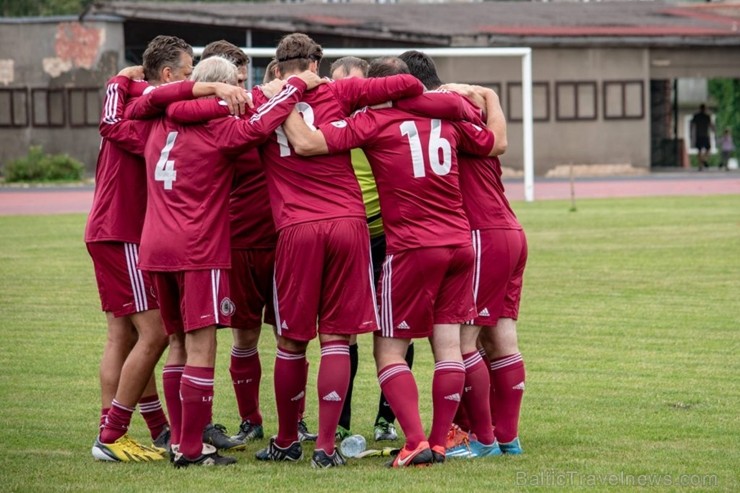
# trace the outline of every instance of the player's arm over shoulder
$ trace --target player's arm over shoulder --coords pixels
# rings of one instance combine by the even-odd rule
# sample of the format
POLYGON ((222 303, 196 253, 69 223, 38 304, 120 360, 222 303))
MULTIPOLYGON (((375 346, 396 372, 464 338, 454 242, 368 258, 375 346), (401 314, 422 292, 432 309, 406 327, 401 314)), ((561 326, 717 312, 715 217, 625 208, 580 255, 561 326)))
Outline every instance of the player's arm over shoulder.
POLYGON ((495 144, 496 139, 492 131, 484 126, 475 124, 465 121, 453 122, 460 136, 459 143, 459 149, 466 153, 477 156, 494 156, 495 144))
POLYGON ((229 108, 225 101, 214 98, 204 98, 190 101, 182 101, 170 104, 167 108, 166 113, 167 117, 179 123, 185 124, 198 123, 202 123, 210 120, 224 117, 230 114, 229 108))
POLYGON ((321 131, 310 128, 305 122, 298 112, 293 111, 288 117, 283 124, 283 129, 289 142, 293 147, 296 153, 301 156, 310 156, 328 154, 328 148, 324 137, 321 131))
POLYGON ((401 98, 417 96, 424 92, 424 86, 420 81, 410 74, 399 74, 386 77, 363 79, 352 77, 334 81, 332 85, 336 93, 345 103, 349 112, 363 107, 380 104, 390 100, 396 100, 401 98))

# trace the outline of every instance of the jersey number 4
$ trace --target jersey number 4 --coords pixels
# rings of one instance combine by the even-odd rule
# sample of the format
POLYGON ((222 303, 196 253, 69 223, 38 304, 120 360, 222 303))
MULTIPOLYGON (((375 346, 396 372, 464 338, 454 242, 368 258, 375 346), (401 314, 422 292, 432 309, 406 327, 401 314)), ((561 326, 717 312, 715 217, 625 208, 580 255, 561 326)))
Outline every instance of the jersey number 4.
POLYGON ((154 177, 155 181, 160 181, 164 183, 164 190, 172 190, 173 183, 176 179, 176 172, 174 168, 175 161, 169 159, 169 155, 175 143, 178 133, 179 132, 169 132, 167 138, 166 143, 160 154, 160 157, 156 165, 154 177))
MULTIPOLYGON (((431 124, 429 140, 427 148, 427 153, 431 169, 436 175, 442 176, 446 175, 450 172, 452 165, 451 146, 449 141, 441 136, 442 124, 440 119, 432 119, 431 124)), ((426 176, 422 145, 418 130, 414 121, 404 121, 400 126, 401 135, 408 138, 412 162, 414 177, 417 178, 426 176)))

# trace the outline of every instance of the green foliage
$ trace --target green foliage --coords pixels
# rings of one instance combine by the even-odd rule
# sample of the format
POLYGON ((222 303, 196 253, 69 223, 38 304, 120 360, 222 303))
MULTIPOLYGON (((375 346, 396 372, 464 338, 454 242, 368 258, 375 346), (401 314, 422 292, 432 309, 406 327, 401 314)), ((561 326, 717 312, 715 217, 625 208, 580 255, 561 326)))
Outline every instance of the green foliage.
POLYGON ((0 0, 0 10, 5 17, 36 16, 67 15, 77 15, 82 13, 86 7, 92 4, 93 0, 0 0))
POLYGON ((6 182, 35 182, 58 181, 78 181, 82 179, 84 168, 83 164, 66 154, 45 154, 41 146, 32 146, 26 156, 12 161, 7 164, 4 172, 6 182))
POLYGON ((733 136, 737 143, 740 138, 740 79, 709 79, 709 90, 710 94, 717 104, 716 119, 716 133, 719 137, 723 133, 725 128, 730 128, 733 136))
MULTIPOLYGON (((577 214, 569 213, 567 200, 513 204, 528 233, 529 253, 519 324, 519 344, 527 365, 527 388, 522 409, 521 434, 524 456, 453 462, 422 469, 397 471, 384 468, 384 458, 353 460, 343 469, 316 472, 307 464, 314 445, 306 444, 302 461, 291 464, 258 463, 253 453, 268 440, 264 439, 235 455, 240 463, 222 470, 192 468, 177 471, 169 463, 123 464, 95 463, 90 455, 99 413, 98 365, 106 337, 91 262, 81 240, 85 215, 0 217, 0 313, 3 341, 0 345, 0 388, 3 491, 86 492, 183 492, 196 491, 241 492, 374 492, 590 491, 707 491, 740 491, 738 431, 740 348, 740 240, 737 217, 740 196, 580 200, 577 214)), ((372 359, 372 335, 359 338, 360 358, 353 399, 352 432, 364 434, 370 447, 379 389, 372 359)), ((235 432, 239 420, 228 370, 231 333, 220 330, 213 418, 235 432)), ((263 368, 260 397, 266 437, 277 432, 272 374, 276 346, 271 331, 265 326, 259 343, 263 368)), ((417 340, 415 368, 423 423, 431 423, 431 379, 434 365, 426 340, 417 340)), ((316 431, 317 414, 316 376, 320 360, 317 342, 309 344, 310 373, 306 404, 309 427, 316 431)), ((137 412, 130 428, 131 435, 145 443, 150 439, 143 421, 137 412)), ((161 363, 155 375, 161 383, 161 363)))
MULTIPOLYGON (((0 13, 5 17, 41 16, 64 15, 79 15, 95 0, 0 0, 0 13)), ((223 0, 189 0, 192 2, 196 1, 207 2, 225 1, 223 0)), ((164 1, 183 1, 181 0, 161 0, 164 1)), ((241 1, 239 0, 225 0, 228 1, 241 1)))

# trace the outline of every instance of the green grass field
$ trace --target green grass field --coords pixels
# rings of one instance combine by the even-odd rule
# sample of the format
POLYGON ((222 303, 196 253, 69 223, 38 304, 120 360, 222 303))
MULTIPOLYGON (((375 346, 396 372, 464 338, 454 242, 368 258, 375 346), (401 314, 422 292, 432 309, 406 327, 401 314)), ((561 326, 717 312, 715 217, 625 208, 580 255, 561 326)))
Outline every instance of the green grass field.
MULTIPOLYGON (((262 442, 237 455, 240 463, 232 468, 175 470, 166 462, 151 464, 98 464, 89 456, 99 414, 97 370, 105 335, 91 264, 83 243, 84 215, 0 217, 0 406, 0 491, 108 491, 113 492, 266 491, 389 492, 549 490, 621 490, 633 485, 648 490, 740 490, 740 196, 711 197, 581 200, 577 212, 569 212, 568 202, 514 203, 528 234, 530 252, 519 326, 521 348, 527 365, 527 383, 521 427, 525 456, 452 463, 418 470, 387 470, 381 458, 356 460, 341 470, 313 471, 307 458, 297 464, 263 464, 252 457, 262 442)), ((370 440, 378 395, 369 337, 360 340, 360 367, 355 390, 353 429, 370 440)), ((239 421, 228 375, 229 331, 220 332, 214 417, 234 431, 239 421)), ((272 391, 273 337, 266 332, 261 345, 263 366, 262 403, 267 435, 277 431, 272 391)), ((430 423, 431 356, 426 341, 418 341, 415 368, 425 423, 430 423)), ((316 429, 315 388, 310 383, 307 422, 316 429)), ((149 436, 138 413, 131 426, 132 436, 144 440, 149 436)), ((314 382, 319 359, 313 344, 310 382, 314 382)))

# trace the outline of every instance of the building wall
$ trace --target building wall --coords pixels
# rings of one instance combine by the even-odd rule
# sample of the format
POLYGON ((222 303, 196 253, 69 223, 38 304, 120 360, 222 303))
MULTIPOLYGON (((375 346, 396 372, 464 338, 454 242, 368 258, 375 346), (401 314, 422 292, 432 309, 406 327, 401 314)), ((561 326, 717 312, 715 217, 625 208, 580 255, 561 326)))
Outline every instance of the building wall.
POLYGON ((89 174, 93 174, 100 138, 97 130, 104 84, 109 77, 117 72, 122 63, 123 31, 120 21, 111 20, 80 23, 74 17, 5 21, 0 24, 0 163, 25 155, 30 145, 42 145, 47 153, 67 153, 85 163, 89 174))
MULTIPOLYGON (((650 168, 650 141, 648 55, 647 49, 575 49, 553 48, 533 50, 532 65, 535 157, 535 172, 540 176, 559 165, 578 164, 629 164, 636 167, 650 168)), ((508 122, 509 150, 503 158, 504 165, 516 169, 522 169, 521 78, 521 58, 498 58, 454 59, 436 60, 440 74, 444 81, 468 82, 492 86, 499 94, 508 122)))

